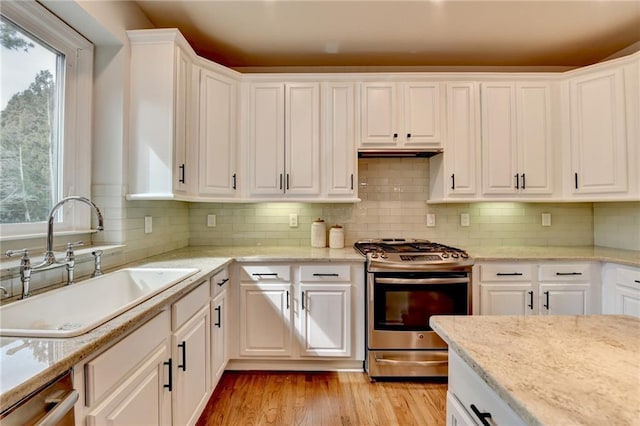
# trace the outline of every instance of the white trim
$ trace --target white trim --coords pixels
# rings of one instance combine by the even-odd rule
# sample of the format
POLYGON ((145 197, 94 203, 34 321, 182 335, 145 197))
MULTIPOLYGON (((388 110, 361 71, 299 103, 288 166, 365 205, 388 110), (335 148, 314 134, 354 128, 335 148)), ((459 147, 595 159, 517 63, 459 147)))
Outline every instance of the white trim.
MULTIPOLYGON (((2 1, 2 15, 37 38, 65 55, 64 116, 62 142, 63 161, 62 192, 59 196, 75 195, 90 196, 91 173, 91 130, 93 75, 93 45, 83 37, 36 1, 2 1)), ((78 203, 68 203, 64 209, 61 222, 56 223, 56 231, 72 231, 89 228, 91 222, 90 209, 77 209, 78 203)), ((38 233, 46 230, 46 223, 0 224, 0 233, 2 240, 26 238, 25 235, 38 233)))

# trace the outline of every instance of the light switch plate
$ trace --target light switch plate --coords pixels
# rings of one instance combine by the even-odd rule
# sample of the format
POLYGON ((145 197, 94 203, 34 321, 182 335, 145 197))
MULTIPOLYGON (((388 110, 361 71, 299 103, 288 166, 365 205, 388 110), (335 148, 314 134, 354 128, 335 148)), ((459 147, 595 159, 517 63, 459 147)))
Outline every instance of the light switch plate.
POLYGON ((549 213, 542 213, 542 226, 545 227, 550 227, 551 225, 551 214, 549 213))
POLYGON ((207 226, 210 227, 216 227, 216 215, 214 214, 208 214, 207 217, 207 226))
POLYGON ((298 225, 298 215, 295 213, 291 213, 293 214, 289 214, 289 227, 297 227, 298 225))
POLYGON ((144 219, 144 230, 145 234, 149 234, 152 233, 152 216, 145 216, 144 219))
POLYGON ((427 213, 426 218, 426 226, 429 227, 435 227, 436 225, 436 218, 435 214, 431 213, 427 213))
POLYGON ((470 220, 469 213, 461 213, 460 218, 460 225, 463 227, 468 227, 470 224, 470 220))

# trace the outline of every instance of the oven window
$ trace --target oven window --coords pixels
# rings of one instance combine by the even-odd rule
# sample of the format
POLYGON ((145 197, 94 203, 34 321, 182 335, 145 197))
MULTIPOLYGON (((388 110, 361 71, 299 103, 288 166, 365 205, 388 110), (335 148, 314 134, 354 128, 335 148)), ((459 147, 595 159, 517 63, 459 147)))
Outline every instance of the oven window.
POLYGON ((374 293, 374 329, 379 330, 418 331, 430 331, 429 320, 432 315, 466 315, 468 311, 468 283, 454 284, 422 285, 382 284, 376 283, 374 293))

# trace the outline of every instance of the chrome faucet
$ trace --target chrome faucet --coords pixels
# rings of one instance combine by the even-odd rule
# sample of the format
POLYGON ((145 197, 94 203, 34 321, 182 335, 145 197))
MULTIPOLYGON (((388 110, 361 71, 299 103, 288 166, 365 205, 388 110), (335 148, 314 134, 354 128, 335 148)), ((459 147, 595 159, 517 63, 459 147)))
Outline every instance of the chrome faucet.
POLYGON ((96 213, 98 220, 97 230, 100 231, 104 230, 103 221, 103 217, 97 206, 90 199, 80 196, 69 196, 58 202, 51 210, 48 217, 48 221, 46 250, 43 261, 36 266, 32 266, 30 260, 27 249, 17 250, 10 250, 6 252, 7 257, 11 257, 16 254, 23 254, 20 265, 20 276, 23 289, 20 299, 29 298, 31 273, 38 270, 47 268, 52 265, 65 265, 67 268, 67 285, 72 284, 74 279, 75 255, 73 249, 74 246, 82 245, 82 242, 72 243, 68 243, 65 259, 61 261, 57 260, 53 251, 53 222, 56 211, 64 204, 68 201, 74 200, 83 202, 89 205, 96 213))

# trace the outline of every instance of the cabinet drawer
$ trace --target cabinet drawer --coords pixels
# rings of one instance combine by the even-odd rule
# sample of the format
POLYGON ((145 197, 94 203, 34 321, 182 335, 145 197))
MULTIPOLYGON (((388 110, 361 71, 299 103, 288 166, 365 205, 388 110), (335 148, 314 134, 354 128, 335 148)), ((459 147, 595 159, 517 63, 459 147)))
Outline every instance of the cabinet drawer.
POLYGON ((240 270, 241 277, 240 278, 242 282, 251 281, 280 282, 290 282, 290 267, 286 265, 241 265, 240 270))
POLYGON ((501 425, 508 425, 512 426, 525 424, 523 420, 508 406, 488 384, 484 382, 476 372, 465 362, 460 357, 455 351, 449 349, 449 386, 448 391, 454 395, 468 414, 480 425, 479 419, 471 407, 472 403, 480 413, 491 413, 492 424, 501 425))
POLYGON ((211 297, 214 297, 220 293, 229 286, 229 275, 228 268, 224 268, 224 269, 216 273, 211 279, 210 283, 211 289, 210 291, 211 297))
POLYGON ((480 264, 480 277, 481 281, 485 282, 498 281, 496 282, 505 281, 511 282, 518 281, 531 281, 533 275, 532 273, 533 265, 528 263, 502 263, 498 264, 480 264))
POLYGON ((180 327, 205 305, 209 302, 210 294, 210 289, 207 281, 202 283, 202 284, 178 301, 172 305, 172 330, 176 330, 180 327))
POLYGON ((580 281, 582 282, 590 280, 590 265, 587 263, 564 264, 544 264, 539 266, 539 281, 560 281, 564 282, 569 281, 580 281))
POLYGON ((351 269, 349 265, 326 264, 328 265, 306 265, 300 267, 301 281, 306 282, 328 282, 333 281, 346 282, 351 281, 350 274, 351 269))
POLYGON ((86 405, 90 406, 99 401, 115 386, 127 377, 130 372, 167 338, 170 332, 170 311, 165 310, 112 347, 85 365, 86 405))
POLYGON ((620 266, 616 268, 616 282, 622 284, 627 285, 640 286, 640 269, 620 266))

